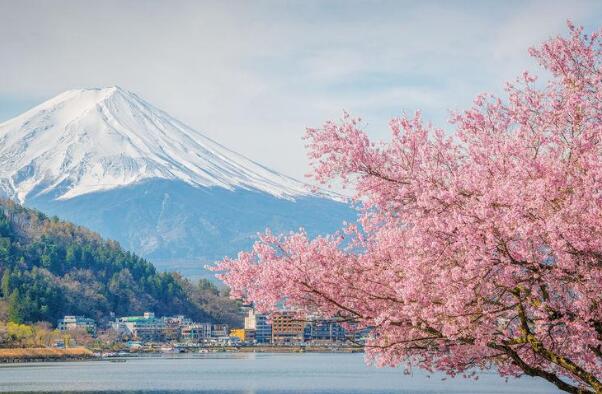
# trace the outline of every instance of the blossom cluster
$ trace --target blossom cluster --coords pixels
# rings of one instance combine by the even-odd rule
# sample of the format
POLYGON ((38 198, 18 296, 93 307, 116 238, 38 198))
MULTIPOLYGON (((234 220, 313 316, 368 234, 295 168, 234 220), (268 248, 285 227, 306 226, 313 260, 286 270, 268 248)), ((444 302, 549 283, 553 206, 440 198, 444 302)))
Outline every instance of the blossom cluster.
POLYGON ((420 114, 391 120, 391 142, 374 143, 362 129, 362 121, 345 114, 343 119, 306 131, 314 178, 325 184, 339 179, 355 188, 354 202, 360 207, 358 222, 330 236, 311 239, 303 231, 279 237, 265 232, 250 251, 240 253, 237 259, 225 259, 216 267, 234 295, 255 303, 260 310, 271 311, 282 302, 300 313, 315 313, 354 322, 355 327, 372 329, 366 349, 369 360, 380 365, 405 365, 457 374, 494 366, 504 376, 532 375, 544 378, 566 391, 602 391, 602 167, 602 48, 599 33, 589 36, 569 22, 569 36, 552 39, 529 51, 552 77, 546 82, 527 72, 506 87, 506 96, 478 95, 472 107, 453 116, 449 133, 425 123, 420 114))

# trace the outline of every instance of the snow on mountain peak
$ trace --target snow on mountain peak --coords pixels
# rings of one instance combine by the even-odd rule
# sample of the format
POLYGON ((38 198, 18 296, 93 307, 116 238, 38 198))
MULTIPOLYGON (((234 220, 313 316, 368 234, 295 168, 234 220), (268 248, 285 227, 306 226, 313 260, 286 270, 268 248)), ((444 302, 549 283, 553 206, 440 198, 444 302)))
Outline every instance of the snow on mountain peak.
POLYGON ((216 186, 232 190, 238 188, 262 191, 284 199, 311 194, 305 184, 270 170, 224 147, 158 109, 131 92, 115 87, 69 90, 0 125, 0 193, 23 202, 28 197, 52 192, 59 199, 67 199, 89 193, 128 185, 152 178, 180 180, 192 185, 202 187, 216 186))

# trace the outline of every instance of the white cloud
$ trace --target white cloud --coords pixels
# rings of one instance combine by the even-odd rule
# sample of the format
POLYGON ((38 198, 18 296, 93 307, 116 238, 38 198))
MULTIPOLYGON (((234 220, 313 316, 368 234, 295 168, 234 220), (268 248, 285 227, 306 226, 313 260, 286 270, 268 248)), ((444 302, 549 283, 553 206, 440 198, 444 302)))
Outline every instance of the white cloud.
POLYGON ((434 2, 425 4, 394 1, 255 2, 137 1, 89 1, 17 2, 0 0, 0 98, 41 100, 74 87, 119 85, 135 92, 180 119, 235 150, 276 169, 300 178, 307 171, 302 136, 305 126, 315 126, 330 118, 338 118, 344 108, 365 119, 374 136, 386 136, 387 117, 420 108, 438 124, 447 118, 447 108, 461 109, 479 92, 501 89, 503 82, 531 66, 526 48, 549 36, 563 33, 567 17, 588 26, 602 19, 600 8, 595 2, 469 2, 434 2))

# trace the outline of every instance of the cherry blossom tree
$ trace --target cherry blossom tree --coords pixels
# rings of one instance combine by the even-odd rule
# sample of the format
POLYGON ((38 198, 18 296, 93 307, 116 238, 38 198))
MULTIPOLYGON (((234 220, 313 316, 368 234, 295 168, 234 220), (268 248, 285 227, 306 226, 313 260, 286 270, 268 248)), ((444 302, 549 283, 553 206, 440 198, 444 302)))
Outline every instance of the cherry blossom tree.
POLYGON ((310 239, 303 231, 282 236, 265 233, 250 251, 240 253, 236 259, 226 259, 215 266, 234 296, 253 302, 262 312, 274 311, 281 302, 299 313, 315 313, 354 322, 360 328, 372 328, 365 350, 369 361, 381 366, 403 365, 466 375, 480 368, 495 368, 503 376, 529 375, 544 378, 566 392, 602 392, 602 48, 600 32, 590 35, 569 23, 569 36, 555 38, 530 51, 546 72, 546 83, 527 72, 506 87, 505 98, 479 95, 470 109, 452 116, 452 132, 447 133, 424 122, 419 114, 391 120, 392 140, 375 144, 362 130, 362 122, 346 114, 343 119, 306 132, 314 178, 325 184, 337 179, 353 187, 360 220, 331 236, 310 239))

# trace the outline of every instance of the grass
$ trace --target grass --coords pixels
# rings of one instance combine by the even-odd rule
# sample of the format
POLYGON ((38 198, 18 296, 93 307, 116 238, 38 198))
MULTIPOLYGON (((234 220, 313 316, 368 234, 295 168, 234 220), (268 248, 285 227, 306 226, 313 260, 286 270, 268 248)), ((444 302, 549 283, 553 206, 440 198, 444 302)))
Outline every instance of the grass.
POLYGON ((0 349, 0 360, 17 360, 40 359, 52 359, 75 358, 86 358, 92 356, 92 352, 86 348, 80 347, 75 347, 73 348, 62 349, 48 348, 12 348, 0 349))

